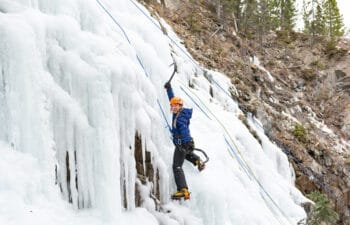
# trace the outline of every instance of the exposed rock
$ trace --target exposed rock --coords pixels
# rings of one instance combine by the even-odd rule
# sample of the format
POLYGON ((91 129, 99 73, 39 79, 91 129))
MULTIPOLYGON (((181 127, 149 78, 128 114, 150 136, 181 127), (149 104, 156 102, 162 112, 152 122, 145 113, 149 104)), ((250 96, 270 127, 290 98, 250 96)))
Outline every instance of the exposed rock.
POLYGON ((135 183, 136 188, 135 189, 135 205, 138 207, 142 205, 143 201, 141 194, 141 185, 147 185, 148 183, 152 183, 152 189, 149 195, 155 202, 156 206, 159 202, 160 197, 159 180, 159 173, 158 169, 155 173, 151 158, 151 153, 145 149, 145 159, 144 161, 143 151, 142 140, 140 135, 137 132, 135 135, 135 150, 134 154, 135 158, 137 175, 138 182, 135 183))
POLYGON ((307 175, 301 173, 300 175, 299 173, 296 181, 298 189, 302 191, 304 193, 311 193, 312 191, 317 189, 316 185, 311 181, 310 182, 310 178, 306 176, 307 175))
POLYGON ((169 9, 174 11, 179 9, 180 7, 180 0, 163 0, 161 1, 164 6, 169 9))

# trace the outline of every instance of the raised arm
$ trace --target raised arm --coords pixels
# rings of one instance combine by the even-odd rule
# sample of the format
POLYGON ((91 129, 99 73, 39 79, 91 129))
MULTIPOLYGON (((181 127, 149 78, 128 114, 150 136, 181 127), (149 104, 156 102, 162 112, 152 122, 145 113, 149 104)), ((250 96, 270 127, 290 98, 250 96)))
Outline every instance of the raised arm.
POLYGON ((164 88, 166 89, 169 100, 171 100, 174 96, 174 94, 170 83, 168 81, 166 84, 165 82, 164 88))

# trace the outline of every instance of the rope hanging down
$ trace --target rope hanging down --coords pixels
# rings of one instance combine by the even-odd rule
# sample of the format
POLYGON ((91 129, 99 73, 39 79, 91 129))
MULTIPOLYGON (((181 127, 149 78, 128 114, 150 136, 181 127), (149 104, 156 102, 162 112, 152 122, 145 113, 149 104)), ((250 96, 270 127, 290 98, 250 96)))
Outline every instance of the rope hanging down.
MULTIPOLYGON (((130 46, 134 48, 126 32, 123 28, 111 14, 104 6, 101 2, 102 1, 97 0, 96 1, 99 5, 112 20, 119 28, 122 32, 125 38, 128 42, 130 46)), ((170 132, 170 126, 167 120, 165 115, 164 110, 161 105, 159 100, 157 97, 157 102, 160 109, 163 117, 166 123, 169 130, 170 132)), ((137 60, 145 74, 148 78, 150 77, 147 72, 140 58, 137 53, 135 53, 136 55, 137 60)))
MULTIPOLYGON (((113 21, 120 29, 123 33, 126 39, 129 43, 132 46, 131 42, 123 28, 109 12, 103 5, 99 0, 96 0, 97 2, 100 6, 109 16, 113 21)), ((183 50, 175 41, 168 36, 167 36, 190 60, 198 67, 199 66, 192 58, 192 57, 188 55, 188 53, 183 50)), ((248 170, 250 174, 255 175, 251 173, 253 172, 252 171, 247 163, 244 159, 237 147, 237 149, 245 165, 245 168, 249 168, 248 170)), ((136 54, 137 59, 140 65, 145 73, 146 76, 149 77, 146 71, 144 66, 141 61, 138 55, 136 54)), ((158 99, 157 100, 158 104, 162 112, 164 118, 168 126, 169 127, 170 127, 165 117, 164 111, 162 108, 160 103, 158 99)), ((224 129, 227 134, 228 134, 228 132, 221 122, 217 119, 213 113, 209 110, 209 111, 224 129)), ((264 189, 260 182, 256 181, 259 183, 260 189, 261 187, 268 196, 273 203, 275 203, 269 194, 264 189)), ((130 0, 144 15, 148 17, 132 0, 130 0)), ((281 209, 280 209, 277 204, 276 206, 281 212, 284 216, 286 216, 285 215, 281 209)), ((235 146, 234 142, 230 136, 229 137, 235 146)), ((152 23, 154 24, 160 29, 153 21, 152 23)), ((219 83, 215 82, 216 86, 217 85, 219 83)), ((222 91, 224 91, 224 90, 221 86, 222 91)), ((257 179, 254 175, 255 180, 257 179)), ((229 142, 228 145, 230 145, 229 142)), ((208 157, 207 160, 209 159, 208 157)))
MULTIPOLYGON (((184 54, 192 63, 196 68, 198 68, 206 73, 206 71, 201 68, 199 64, 195 61, 189 53, 180 46, 177 42, 167 35, 165 36, 184 54)), ((151 21, 152 24, 156 27, 163 33, 163 31, 161 27, 153 20, 153 18, 146 14, 134 1, 135 0, 129 0, 147 19, 151 21)), ((222 86, 211 77, 204 76, 208 79, 208 80, 212 82, 227 95, 231 98, 232 98, 231 94, 225 90, 222 86)))
MULTIPOLYGON (((250 179, 253 179, 258 185, 261 190, 261 193, 265 193, 265 194, 272 203, 285 218, 289 223, 289 224, 293 224, 288 218, 286 214, 283 211, 273 199, 271 195, 267 192, 261 183, 257 178, 248 163, 245 159, 235 142, 229 133, 227 129, 223 124, 216 116, 196 94, 191 90, 180 80, 178 80, 178 82, 188 89, 202 104, 206 109, 218 123, 223 129, 226 134, 229 138, 234 146, 234 148, 229 142, 225 136, 225 139, 226 143, 232 151, 229 151, 230 155, 237 160, 241 168, 243 169, 250 179), (238 154, 236 153, 235 153, 234 149, 237 149, 238 154)), ((266 200, 264 196, 263 198, 271 212, 275 212, 271 208, 266 201, 266 200)), ((281 224, 283 224, 277 216, 275 216, 275 219, 281 224)), ((191 99, 192 101, 196 101, 192 98, 191 99)), ((203 113, 203 109, 200 107, 202 111, 203 113)), ((198 102, 196 105, 199 106, 198 102)), ((184 90, 182 86, 181 89, 184 90)), ((209 116, 206 113, 207 117, 209 116)))
POLYGON ((191 100, 203 113, 210 121, 211 119, 208 115, 199 105, 185 90, 184 88, 180 86, 180 88, 191 100))

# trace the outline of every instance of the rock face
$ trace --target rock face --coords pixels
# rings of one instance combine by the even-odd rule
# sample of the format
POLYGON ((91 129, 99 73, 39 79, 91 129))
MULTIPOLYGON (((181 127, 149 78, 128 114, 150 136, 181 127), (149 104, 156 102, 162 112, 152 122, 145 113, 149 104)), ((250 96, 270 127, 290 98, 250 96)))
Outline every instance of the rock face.
POLYGON ((341 131, 345 134, 348 139, 349 139, 350 135, 350 64, 350 58, 348 55, 344 60, 337 65, 337 69, 335 69, 334 74, 334 78, 336 82, 334 89, 344 98, 343 104, 344 102, 343 109, 344 107, 343 114, 343 118, 344 118, 340 126, 341 131))
MULTIPOLYGON (((152 157, 151 153, 147 149, 143 151, 144 146, 142 146, 142 139, 140 135, 136 132, 135 137, 134 156, 136 165, 137 177, 135 185, 135 206, 138 207, 142 206, 145 196, 142 195, 142 192, 147 192, 147 197, 150 196, 154 202, 156 207, 159 207, 160 192, 159 183, 159 171, 153 166, 152 161, 152 157), (151 185, 150 189, 146 188, 151 185), (145 191, 142 190, 144 187, 145 191)), ((127 208, 128 202, 127 204, 126 199, 124 196, 124 208, 127 208)))
POLYGON ((165 19, 173 28, 182 39, 194 58, 206 67, 221 71, 230 77, 237 90, 231 94, 239 103, 242 111, 255 115, 263 124, 266 132, 271 139, 275 141, 288 156, 296 171, 296 185, 306 194, 316 190, 322 190, 334 203, 337 211, 341 217, 339 224, 350 224, 349 194, 350 184, 350 47, 350 40, 340 40, 335 45, 320 37, 313 38, 299 33, 288 33, 278 32, 264 35, 261 40, 253 40, 243 39, 236 35, 237 31, 232 20, 224 21, 217 16, 216 7, 211 1, 202 0, 194 4, 189 1, 173 1, 163 0, 160 4, 153 0, 147 0, 145 5, 151 11, 165 19))
POLYGON ((263 50, 259 50, 255 43, 250 44, 251 48, 261 60, 263 65, 275 78, 274 82, 269 82, 264 76, 263 72, 251 70, 245 73, 246 79, 243 75, 235 78, 240 85, 251 87, 260 86, 259 94, 253 90, 243 92, 250 96, 248 100, 237 98, 241 105, 247 108, 253 108, 256 112, 255 114, 269 130, 271 136, 278 139, 281 143, 280 147, 288 149, 294 157, 290 157, 297 172, 296 184, 305 194, 318 189, 326 193, 333 202, 342 219, 341 224, 349 224, 350 220, 348 191, 350 186, 349 174, 350 170, 349 165, 345 162, 349 155, 349 142, 350 138, 349 125, 350 84, 349 69, 350 63, 348 49, 337 49, 339 56, 329 56, 323 45, 326 41, 311 45, 307 42, 303 42, 303 35, 295 34, 295 40, 287 47, 282 44, 277 36, 266 36, 267 43, 272 43, 272 46, 266 46, 263 50), (296 124, 300 124, 306 132, 302 135, 296 131, 296 124), (260 80, 253 77, 259 76, 260 80))

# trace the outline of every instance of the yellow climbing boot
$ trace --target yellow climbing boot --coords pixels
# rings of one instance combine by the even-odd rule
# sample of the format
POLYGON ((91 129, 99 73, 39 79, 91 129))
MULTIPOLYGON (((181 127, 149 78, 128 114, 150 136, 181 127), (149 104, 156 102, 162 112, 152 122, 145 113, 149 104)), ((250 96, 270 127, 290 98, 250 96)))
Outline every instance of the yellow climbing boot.
POLYGON ((181 190, 176 192, 171 196, 172 198, 172 199, 176 200, 180 200, 181 198, 186 199, 184 200, 190 199, 190 192, 188 192, 188 188, 181 188, 181 190))

